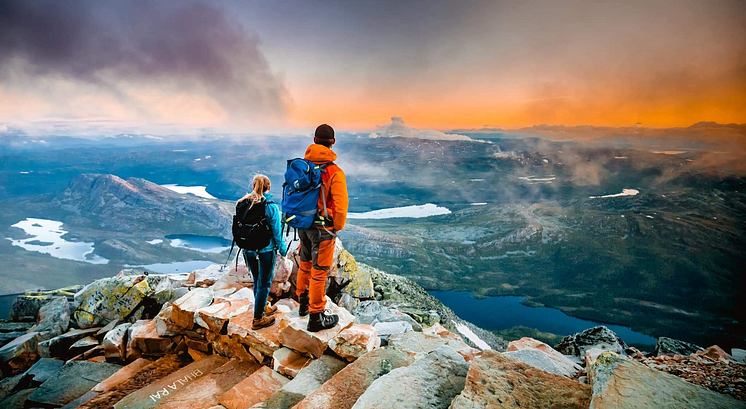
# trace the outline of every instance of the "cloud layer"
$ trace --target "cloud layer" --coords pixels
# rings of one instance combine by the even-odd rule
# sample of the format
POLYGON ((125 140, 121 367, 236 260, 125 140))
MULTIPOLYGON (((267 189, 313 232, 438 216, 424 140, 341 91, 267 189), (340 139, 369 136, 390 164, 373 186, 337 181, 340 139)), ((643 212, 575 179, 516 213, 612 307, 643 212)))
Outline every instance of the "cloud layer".
MULTIPOLYGON (((0 81, 12 92, 23 92, 12 87, 32 86, 40 79, 57 90, 71 88, 70 84, 81 84, 93 94, 104 94, 128 107, 139 106, 141 116, 147 117, 154 112, 148 103, 158 99, 159 95, 189 95, 211 100, 214 109, 223 111, 224 115, 257 118, 269 116, 284 117, 289 98, 282 80, 272 72, 259 46, 259 38, 247 33, 242 26, 223 11, 208 3, 179 2, 171 3, 146 1, 111 3, 76 1, 55 2, 39 1, 0 2, 0 81)), ((176 110, 180 102, 171 100, 176 110)), ((184 106, 191 102, 182 100, 184 106)))
POLYGON ((375 132, 370 134, 370 137, 374 138, 381 137, 398 137, 418 139, 439 140, 455 140, 474 141, 474 140, 465 135, 445 133, 437 130, 419 130, 405 125, 404 120, 400 117, 391 117, 391 122, 387 124, 377 126, 375 132))

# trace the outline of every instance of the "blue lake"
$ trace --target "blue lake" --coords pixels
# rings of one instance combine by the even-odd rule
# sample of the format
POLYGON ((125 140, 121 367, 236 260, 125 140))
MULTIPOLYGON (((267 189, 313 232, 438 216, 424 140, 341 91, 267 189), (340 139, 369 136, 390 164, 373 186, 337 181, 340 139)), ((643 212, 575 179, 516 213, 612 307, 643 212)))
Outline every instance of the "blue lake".
POLYGON ((181 273, 190 272, 195 270, 204 268, 208 266, 217 263, 207 260, 195 260, 193 261, 163 263, 159 263, 146 265, 125 265, 125 267, 132 267, 143 268, 161 274, 181 273))
POLYGON ((498 331, 512 328, 518 326, 523 326, 560 335, 572 334, 599 325, 603 325, 614 331, 627 343, 652 345, 656 343, 656 338, 634 331, 628 327, 591 321, 570 316, 557 309, 545 307, 531 307, 521 304, 525 297, 517 296, 505 296, 478 298, 469 292, 443 291, 429 291, 429 293, 438 299, 445 305, 453 310, 459 317, 485 329, 498 331))

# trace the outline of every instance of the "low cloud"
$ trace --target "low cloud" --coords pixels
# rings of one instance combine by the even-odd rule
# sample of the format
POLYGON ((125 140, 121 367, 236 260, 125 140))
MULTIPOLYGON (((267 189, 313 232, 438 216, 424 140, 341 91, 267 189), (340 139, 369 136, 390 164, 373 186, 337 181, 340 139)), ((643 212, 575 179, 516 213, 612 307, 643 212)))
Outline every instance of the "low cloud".
POLYGON ((456 134, 450 134, 435 130, 419 130, 405 125, 404 120, 400 117, 392 117, 390 123, 377 126, 375 132, 370 134, 370 138, 385 137, 398 137, 418 139, 437 140, 454 140, 475 141, 475 140, 464 135, 456 134))
MULTIPOLYGON (((38 79, 49 80, 62 89, 71 81, 106 92, 128 107, 136 107, 143 115, 154 114, 146 101, 152 101, 154 93, 188 93, 211 99, 229 115, 251 118, 271 116, 284 117, 289 98, 282 79, 272 72, 259 46, 259 38, 246 32, 238 22, 222 10, 208 3, 139 1, 135 2, 107 3, 79 1, 50 2, 44 1, 2 1, 0 5, 0 79, 7 80, 5 84, 36 84, 38 79)), ((190 101, 182 101, 181 106, 188 105, 190 101)))

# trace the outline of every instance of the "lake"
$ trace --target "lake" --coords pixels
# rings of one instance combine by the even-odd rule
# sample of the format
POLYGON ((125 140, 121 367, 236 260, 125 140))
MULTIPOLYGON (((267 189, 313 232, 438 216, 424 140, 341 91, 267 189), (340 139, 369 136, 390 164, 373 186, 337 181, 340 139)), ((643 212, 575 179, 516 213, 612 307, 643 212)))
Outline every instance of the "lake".
POLYGON ((230 249, 231 240, 215 236, 206 236, 186 234, 181 234, 177 235, 169 235, 165 238, 170 240, 170 246, 188 249, 208 253, 214 253, 218 254, 230 249))
POLYGON ((125 267, 132 268, 142 268, 161 274, 181 273, 190 272, 195 270, 204 268, 210 265, 218 263, 207 260, 195 260, 191 261, 163 263, 158 263, 146 265, 125 265, 125 267))
POLYGON ((591 321, 570 316, 557 309, 545 307, 531 307, 521 304, 525 297, 517 296, 503 296, 478 298, 469 292, 443 291, 429 291, 429 293, 455 312, 461 318, 471 322, 484 329, 497 331, 509 329, 518 326, 523 326, 560 335, 567 335, 600 325, 604 325, 619 335, 625 342, 634 344, 653 345, 657 342, 656 338, 634 331, 628 327, 591 321))
POLYGON ((85 262, 95 264, 107 264, 109 260, 94 254, 94 243, 90 242, 69 241, 63 238, 68 232, 62 228, 63 223, 59 221, 44 219, 32 218, 28 218, 11 226, 23 230, 29 238, 15 240, 10 238, 12 245, 24 248, 26 250, 47 254, 60 259, 65 259, 85 262))

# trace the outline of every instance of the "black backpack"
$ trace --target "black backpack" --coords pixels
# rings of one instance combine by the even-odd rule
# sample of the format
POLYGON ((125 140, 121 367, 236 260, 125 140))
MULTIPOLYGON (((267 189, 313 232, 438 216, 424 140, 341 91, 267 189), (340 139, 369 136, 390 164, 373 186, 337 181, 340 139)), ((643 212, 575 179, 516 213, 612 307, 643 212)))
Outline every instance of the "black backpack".
POLYGON ((232 229, 234 243, 240 248, 253 251, 257 251, 269 246, 271 239, 271 233, 270 228, 266 214, 266 206, 274 202, 263 200, 252 205, 252 201, 247 199, 239 202, 236 206, 236 215, 234 215, 232 229))

